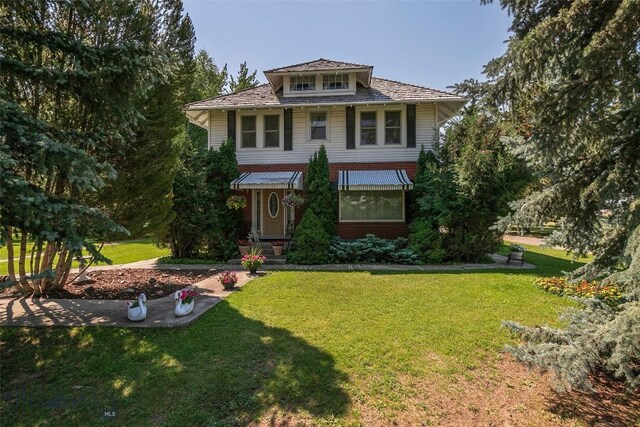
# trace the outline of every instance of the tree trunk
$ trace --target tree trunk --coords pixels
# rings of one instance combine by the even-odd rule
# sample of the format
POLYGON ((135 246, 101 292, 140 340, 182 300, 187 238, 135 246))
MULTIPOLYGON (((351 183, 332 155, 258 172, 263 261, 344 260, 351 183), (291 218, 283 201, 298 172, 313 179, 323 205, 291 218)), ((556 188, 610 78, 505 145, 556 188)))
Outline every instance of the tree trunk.
POLYGON ((6 236, 8 259, 8 275, 11 281, 15 282, 16 278, 15 277, 14 254, 13 241, 13 230, 11 226, 7 226, 5 232, 6 232, 6 236))

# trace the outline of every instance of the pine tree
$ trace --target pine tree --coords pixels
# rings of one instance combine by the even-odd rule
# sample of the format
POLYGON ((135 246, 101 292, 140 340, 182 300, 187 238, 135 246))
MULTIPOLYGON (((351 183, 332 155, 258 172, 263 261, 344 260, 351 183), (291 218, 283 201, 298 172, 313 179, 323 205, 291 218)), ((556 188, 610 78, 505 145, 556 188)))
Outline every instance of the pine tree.
MULTIPOLYGON (((535 168, 544 185, 517 203, 516 221, 521 217, 541 222, 551 219, 562 222, 564 230, 553 242, 564 246, 578 255, 593 253, 594 260, 573 273, 572 278, 600 278, 607 282, 617 283, 625 289, 626 303, 612 309, 592 301, 566 317, 568 329, 528 328, 510 322, 506 324, 526 339, 526 343, 510 350, 520 359, 554 370, 565 387, 589 388, 591 374, 602 373, 625 380, 632 389, 640 385, 640 160, 640 24, 640 2, 632 0, 597 2, 586 0, 565 1, 537 0, 526 2, 503 0, 500 4, 513 16, 512 35, 505 54, 486 65, 489 82, 474 88, 484 95, 484 102, 493 108, 512 113, 514 121, 519 121, 518 112, 525 111, 530 133, 527 137, 512 140, 513 149, 535 168)), ((475 86, 468 82, 459 87, 462 91, 475 86)))
POLYGON ((230 76, 230 80, 229 85, 231 92, 236 92, 242 90, 248 89, 258 86, 259 82, 256 77, 257 75, 257 70, 255 70, 250 74, 245 60, 240 66, 237 78, 230 76))
POLYGON ((328 159, 325 146, 321 145, 319 149, 310 159, 307 170, 307 179, 305 185, 305 195, 307 203, 307 209, 311 209, 320 220, 326 232, 331 236, 335 234, 336 211, 335 206, 335 195, 330 182, 330 173, 328 159))

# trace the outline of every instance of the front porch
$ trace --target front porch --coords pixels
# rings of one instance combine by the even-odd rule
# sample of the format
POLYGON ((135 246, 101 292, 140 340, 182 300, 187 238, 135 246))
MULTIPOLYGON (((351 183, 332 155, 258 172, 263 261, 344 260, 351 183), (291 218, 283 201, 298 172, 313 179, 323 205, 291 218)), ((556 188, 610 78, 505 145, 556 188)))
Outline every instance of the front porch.
POLYGON ((230 183, 232 189, 247 197, 247 206, 243 212, 243 217, 246 224, 250 226, 249 234, 254 241, 281 240, 290 240, 295 229, 296 219, 296 208, 283 204, 284 198, 288 195, 303 189, 303 179, 302 172, 296 171, 285 171, 283 172, 245 172, 238 178, 230 183))

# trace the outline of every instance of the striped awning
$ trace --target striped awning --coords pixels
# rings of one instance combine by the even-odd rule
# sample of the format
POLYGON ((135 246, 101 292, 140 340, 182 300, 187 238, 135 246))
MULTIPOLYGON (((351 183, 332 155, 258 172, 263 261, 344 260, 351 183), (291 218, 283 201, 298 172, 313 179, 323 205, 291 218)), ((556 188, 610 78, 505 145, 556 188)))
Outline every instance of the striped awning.
POLYGON ((293 189, 302 190, 303 188, 302 172, 246 172, 239 175, 241 176, 231 182, 231 189, 293 189))
POLYGON ((405 170, 373 170, 361 171, 345 170, 339 172, 338 189, 342 191, 355 190, 353 191, 364 190, 409 190, 413 189, 413 184, 410 180, 405 170))

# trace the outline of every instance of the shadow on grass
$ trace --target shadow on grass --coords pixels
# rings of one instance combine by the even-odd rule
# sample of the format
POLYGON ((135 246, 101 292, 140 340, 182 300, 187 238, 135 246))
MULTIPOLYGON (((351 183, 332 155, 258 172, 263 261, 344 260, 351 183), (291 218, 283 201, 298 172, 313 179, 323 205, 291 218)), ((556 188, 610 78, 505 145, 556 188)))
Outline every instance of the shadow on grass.
POLYGON ((118 423, 141 425, 245 425, 264 416, 267 410, 280 409, 293 416, 331 419, 346 415, 350 402, 344 388, 348 377, 336 368, 333 357, 282 328, 275 328, 244 316, 225 301, 188 329, 156 330, 96 328, 72 329, 45 328, 1 329, 1 385, 3 424, 93 425, 113 418, 118 423))

